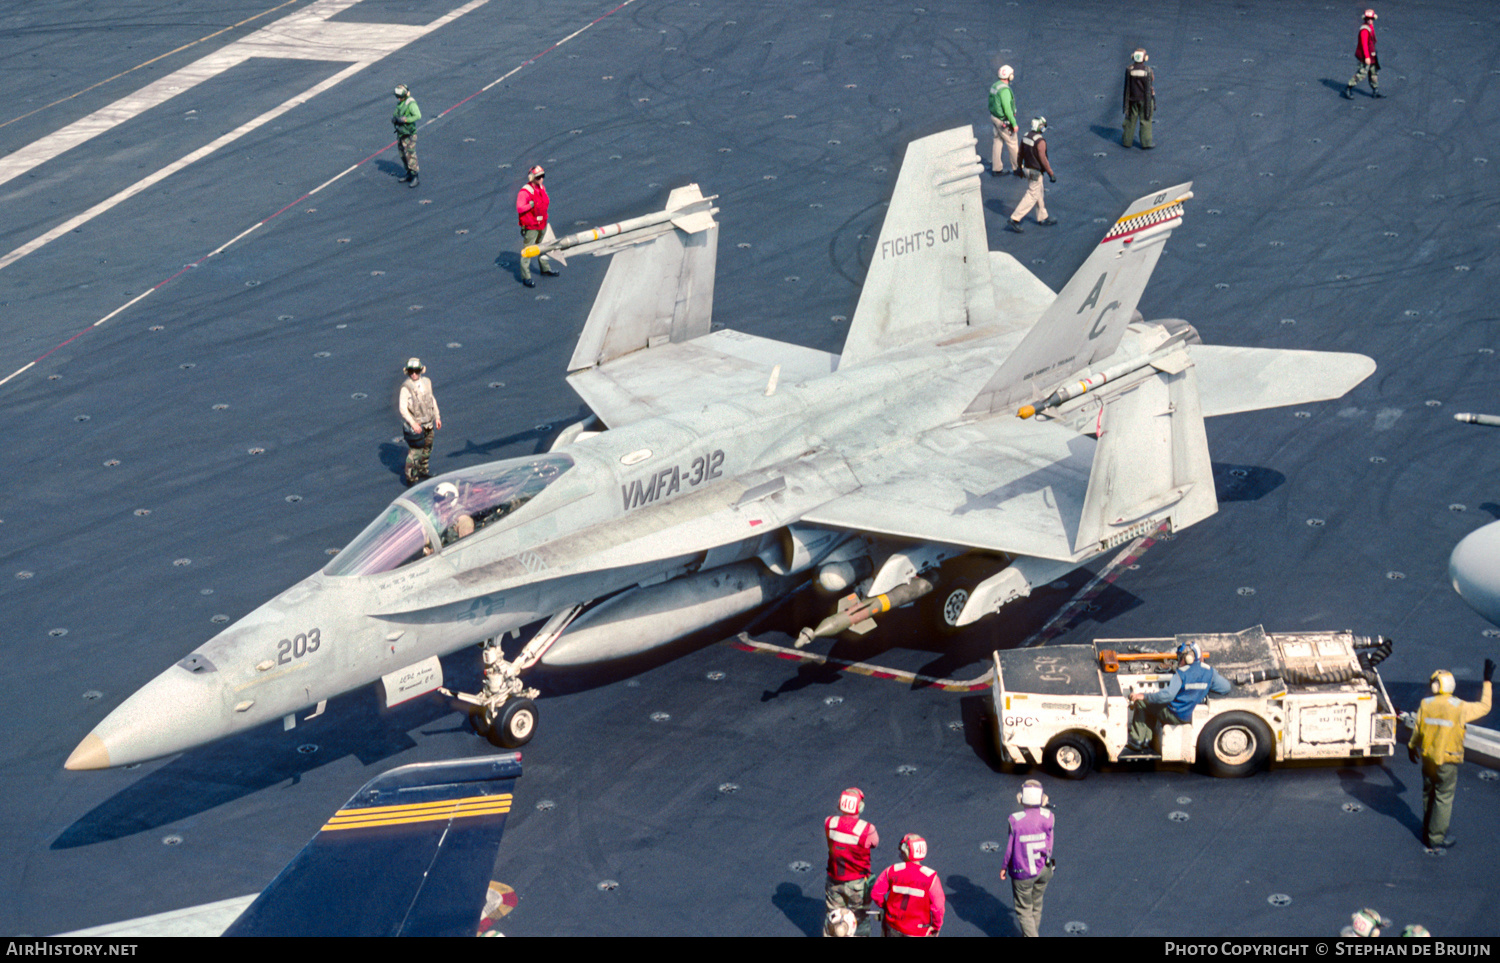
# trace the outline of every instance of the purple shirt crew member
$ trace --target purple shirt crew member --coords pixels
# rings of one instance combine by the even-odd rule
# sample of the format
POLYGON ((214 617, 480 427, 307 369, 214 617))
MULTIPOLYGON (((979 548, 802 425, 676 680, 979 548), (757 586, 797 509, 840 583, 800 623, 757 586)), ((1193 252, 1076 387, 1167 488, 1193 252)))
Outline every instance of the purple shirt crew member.
POLYGON ((1000 878, 1011 880, 1015 913, 1023 936, 1037 937, 1043 906, 1044 891, 1053 874, 1054 815, 1046 806, 1048 799, 1039 780, 1027 780, 1016 797, 1024 809, 1009 816, 1009 839, 1000 878))

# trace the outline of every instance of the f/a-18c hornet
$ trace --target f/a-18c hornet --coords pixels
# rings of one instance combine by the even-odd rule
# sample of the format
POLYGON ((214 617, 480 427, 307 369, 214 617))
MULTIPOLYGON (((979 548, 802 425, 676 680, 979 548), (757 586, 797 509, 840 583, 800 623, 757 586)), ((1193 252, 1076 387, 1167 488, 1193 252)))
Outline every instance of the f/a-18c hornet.
POLYGON ((799 641, 873 626, 871 616, 940 587, 933 610, 950 626, 968 625, 1146 531, 1184 529, 1218 510, 1203 419, 1211 416, 1340 397, 1374 371, 1374 361, 1358 354, 1206 346, 1184 320, 1144 321, 1135 308, 1191 193, 1189 183, 1154 192, 1132 203, 1058 295, 1008 254, 987 250, 975 138, 966 127, 915 140, 908 150, 842 353, 826 353, 710 325, 718 230, 713 201, 692 184, 672 191, 665 211, 541 244, 543 251, 613 255, 566 376, 607 430, 568 429, 549 452, 451 472, 407 490, 328 564, 195 649, 113 710, 66 760, 69 770, 118 766, 173 753, 279 718, 290 728, 299 712, 379 679, 389 705, 443 686, 438 656, 483 641, 486 679, 479 695, 458 694, 494 742, 515 747, 532 737, 538 708, 519 674, 536 663, 568 666, 636 654, 755 608, 816 577, 824 588, 855 595, 799 641), (964 554, 987 568, 964 584, 943 579, 944 562, 964 554), (496 640, 544 620, 516 657, 507 660, 496 640))

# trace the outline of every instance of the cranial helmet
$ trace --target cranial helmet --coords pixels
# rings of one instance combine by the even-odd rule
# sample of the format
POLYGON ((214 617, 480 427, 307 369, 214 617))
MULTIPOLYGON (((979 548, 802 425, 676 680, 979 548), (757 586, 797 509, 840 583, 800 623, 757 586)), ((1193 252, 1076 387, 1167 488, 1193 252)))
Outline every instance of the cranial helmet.
POLYGON ((1372 21, 1377 19, 1377 15, 1373 9, 1374 8, 1368 8, 1364 11, 1363 18, 1366 20, 1370 20, 1372 21))
POLYGON ((854 786, 843 791, 839 798, 839 810, 847 814, 857 816, 861 814, 865 804, 863 792, 854 786))
POLYGON ((1014 76, 1014 69, 1009 65, 1004 65, 999 68, 998 75, 1000 80, 1011 80, 1014 76))
POLYGON ((1144 63, 1147 59, 1147 51, 1143 48, 1136 48, 1132 55, 1133 62, 1138 63, 1144 63))
POLYGON ((1049 801, 1039 780, 1031 779, 1024 782, 1021 790, 1017 795, 1017 801, 1026 807, 1038 807, 1047 805, 1049 801))
POLYGON ((528 171, 528 179, 533 181, 542 177, 545 175, 545 171, 541 165, 535 165, 528 171))
POLYGON ((1390 926, 1390 921, 1384 918, 1377 910, 1366 907, 1352 914, 1352 928, 1357 936, 1364 937, 1372 937, 1379 936, 1381 926, 1390 926))
POLYGON ((1451 672, 1444 670, 1437 670, 1430 676, 1431 691, 1436 695, 1451 695, 1455 690, 1455 679, 1451 672))
POLYGON ((1187 664, 1192 664, 1201 660, 1201 650, 1197 643, 1189 641, 1179 645, 1176 651, 1177 656, 1179 660, 1187 664))
POLYGON ((420 372, 425 371, 425 367, 417 357, 411 357, 408 361, 404 369, 409 372, 414 371, 420 372))
POLYGON ((1045 117, 1039 117, 1033 119, 1031 123, 1031 128, 1033 132, 1041 132, 1046 130, 1047 126, 1047 121, 1045 117))
POLYGON ((404 98, 410 95, 409 88, 404 84, 399 84, 394 89, 395 96, 404 98))
POLYGON ((900 845, 900 850, 904 858, 918 863, 927 857, 927 843, 924 838, 916 834, 909 833, 903 836, 900 845))

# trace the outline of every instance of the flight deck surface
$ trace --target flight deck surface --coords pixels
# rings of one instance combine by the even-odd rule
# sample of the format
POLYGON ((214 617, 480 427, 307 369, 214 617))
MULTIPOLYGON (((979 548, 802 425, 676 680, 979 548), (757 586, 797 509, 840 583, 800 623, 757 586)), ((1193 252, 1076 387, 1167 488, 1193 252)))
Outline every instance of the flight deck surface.
MULTIPOLYGON (((435 696, 384 711, 369 686, 288 732, 269 727, 123 771, 64 772, 62 760, 112 707, 231 622, 325 564, 399 492, 403 456, 393 397, 407 357, 424 360, 444 416, 431 464, 441 472, 537 451, 586 411, 562 378, 606 263, 581 257, 531 290, 518 284, 514 196, 531 164, 545 165, 558 234, 659 209, 671 188, 696 181, 721 209, 714 324, 837 353, 908 141, 970 122, 988 159, 987 89, 1001 63, 1013 64, 1022 118, 1045 114, 1056 182, 1045 195, 1058 226, 1002 230, 1024 187, 1015 177, 982 178, 989 239, 1056 289, 1068 278, 1128 202, 1153 188, 1193 180, 1193 197, 1140 305, 1146 318, 1183 317, 1214 344, 1362 352, 1380 367, 1342 400, 1210 420, 1219 514, 1108 569, 1070 577, 947 640, 902 610, 861 640, 814 643, 825 663, 734 642, 737 631, 776 647, 825 614, 807 596, 621 665, 538 674, 540 720, 506 831, 498 879, 517 891, 506 934, 814 935, 822 914, 823 820, 846 785, 864 789, 887 863, 902 833, 922 833, 950 898, 949 935, 1014 934, 997 852, 1024 773, 1000 771, 987 742, 981 681, 994 648, 1194 632, 1351 630, 1397 641, 1381 672, 1397 708, 1414 709, 1434 668, 1452 668, 1468 700, 1500 635, 1447 585, 1447 557, 1460 537, 1500 515, 1500 434, 1452 420, 1454 411, 1500 412, 1499 195, 1491 168, 1500 108, 1500 11, 1487 2, 1414 2, 1380 11, 1381 99, 1343 97, 1361 7, 1303 2, 1143 4, 922 0, 898 6, 702 0, 562 0, 525 9, 490 1, 135 0, 111 6, 25 0, 0 10, 10 108, 0 124, 0 407, 6 417, 0 568, 6 746, 0 776, 0 933, 50 934, 258 892, 362 783, 394 765, 494 751, 435 696), (1137 44, 1149 49, 1159 98, 1154 151, 1119 146, 1121 72, 1137 44), (397 82, 421 103, 420 188, 406 189, 388 123, 397 82), (339 36, 283 30, 257 48, 235 48, 265 26, 322 11, 339 36)), ((1461 770, 1449 854, 1421 849, 1421 774, 1400 755, 1376 765, 1287 767, 1239 781, 1144 769, 1073 784, 1043 776, 1057 814, 1058 868, 1041 929, 1045 935, 1333 935, 1361 905, 1444 936, 1495 936, 1500 915, 1500 782, 1475 764, 1461 770)), ((450 686, 478 680, 477 651, 444 659, 450 686)))

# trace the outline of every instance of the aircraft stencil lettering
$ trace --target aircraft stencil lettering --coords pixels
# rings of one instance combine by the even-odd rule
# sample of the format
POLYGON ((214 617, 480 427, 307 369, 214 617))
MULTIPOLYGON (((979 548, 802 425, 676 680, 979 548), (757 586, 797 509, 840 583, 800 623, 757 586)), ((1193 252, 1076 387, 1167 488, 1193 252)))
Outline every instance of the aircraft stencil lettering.
POLYGON ((928 228, 905 235, 881 240, 881 259, 899 257, 933 247, 938 243, 939 236, 944 244, 957 240, 961 236, 959 223, 943 224, 938 232, 928 228))
POLYGON ((537 693, 520 679, 533 664, 576 665, 635 655, 765 605, 816 579, 842 596, 836 611, 798 641, 871 630, 882 613, 936 591, 934 614, 949 629, 971 624, 1098 557, 1132 532, 1185 529, 1219 510, 1204 425, 1206 417, 1339 398, 1375 370, 1360 354, 1208 346, 1184 320, 1143 320, 1135 308, 1192 191, 1186 183, 1132 202, 1058 294, 1011 257, 988 250, 973 131, 962 127, 911 142, 840 355, 712 327, 718 230, 713 201, 692 184, 672 190, 662 211, 543 243, 532 252, 612 257, 566 377, 605 428, 595 433, 569 428, 552 451, 455 470, 406 490, 324 568, 202 644, 113 709, 68 757, 69 769, 97 769, 168 755, 277 719, 294 726, 298 711, 405 668, 388 663, 397 638, 407 667, 485 642, 482 694, 452 693, 500 745, 519 746, 537 727, 537 693), (260 673, 254 656, 313 625, 341 643, 342 660, 319 653, 319 672, 260 673), (620 472, 662 450, 708 453, 629 481, 620 472), (508 659, 495 640, 539 624, 518 655, 508 659), (950 564, 985 577, 961 586, 949 581, 950 564), (1088 329, 1077 306, 1111 302, 1088 329), (733 465, 714 443, 736 438, 733 465), (253 703, 234 697, 248 683, 257 686, 253 703), (975 512, 972 492, 988 492, 975 512))
POLYGON ((295 658, 301 658, 318 650, 320 646, 321 638, 320 630, 315 627, 304 633, 300 633, 291 639, 282 639, 278 646, 277 664, 287 664, 295 658))
POLYGON ((675 466, 664 468, 644 479, 638 479, 620 487, 625 509, 629 510, 670 496, 681 490, 684 484, 690 487, 695 487, 709 480, 722 477, 722 466, 725 455, 723 450, 716 450, 709 454, 694 459, 686 470, 675 466))

